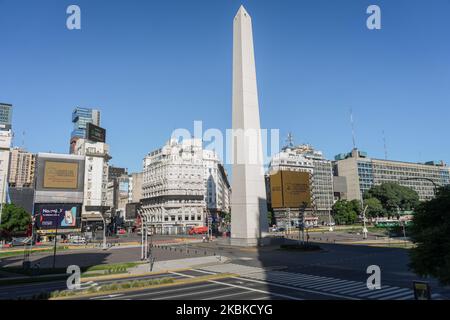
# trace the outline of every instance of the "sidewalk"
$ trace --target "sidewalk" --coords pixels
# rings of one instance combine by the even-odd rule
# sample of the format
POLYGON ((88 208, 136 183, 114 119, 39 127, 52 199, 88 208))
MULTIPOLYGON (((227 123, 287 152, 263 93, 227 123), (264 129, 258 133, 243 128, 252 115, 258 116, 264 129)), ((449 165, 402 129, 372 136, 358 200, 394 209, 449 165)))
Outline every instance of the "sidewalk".
MULTIPOLYGON (((218 264, 226 263, 230 260, 223 256, 208 256, 204 257, 199 257, 182 259, 162 261, 157 261, 154 263, 152 272, 164 272, 174 270, 186 269, 197 268, 202 266, 218 264)), ((136 275, 150 272, 150 268, 148 263, 142 264, 128 270, 129 274, 136 274, 136 275)))

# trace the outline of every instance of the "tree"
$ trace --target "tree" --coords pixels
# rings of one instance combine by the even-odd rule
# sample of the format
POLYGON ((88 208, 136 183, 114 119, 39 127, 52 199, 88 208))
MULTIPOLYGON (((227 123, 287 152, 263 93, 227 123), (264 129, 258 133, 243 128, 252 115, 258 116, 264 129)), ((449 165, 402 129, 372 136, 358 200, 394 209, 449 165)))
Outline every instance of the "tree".
POLYGON ((338 200, 333 206, 332 210, 334 219, 336 223, 340 225, 345 224, 353 224, 356 220, 361 209, 359 201, 355 200, 350 201, 344 200, 338 200))
POLYGON ((416 191, 410 188, 402 186, 396 183, 382 183, 384 184, 374 186, 364 194, 364 199, 374 198, 378 199, 381 203, 384 210, 388 216, 392 216, 397 215, 399 211, 404 210, 413 210, 419 203, 419 197, 416 191))
POLYGON ((4 204, 2 212, 2 222, 0 226, 0 236, 5 238, 9 238, 13 235, 22 233, 26 232, 31 222, 31 216, 24 208, 18 207, 13 204, 4 204))
POLYGON ((417 246, 410 251, 411 262, 410 266, 415 272, 422 276, 434 276, 446 285, 450 284, 450 185, 440 189, 437 193, 436 198, 423 203, 416 208, 410 231, 410 238, 417 246))
POLYGON ((268 211, 267 213, 268 217, 268 225, 271 226, 275 224, 275 216, 273 212, 272 211, 268 211))
POLYGON ((385 211, 383 207, 381 202, 376 198, 368 198, 364 200, 364 206, 367 206, 366 216, 374 218, 377 217, 382 217, 385 215, 385 211))

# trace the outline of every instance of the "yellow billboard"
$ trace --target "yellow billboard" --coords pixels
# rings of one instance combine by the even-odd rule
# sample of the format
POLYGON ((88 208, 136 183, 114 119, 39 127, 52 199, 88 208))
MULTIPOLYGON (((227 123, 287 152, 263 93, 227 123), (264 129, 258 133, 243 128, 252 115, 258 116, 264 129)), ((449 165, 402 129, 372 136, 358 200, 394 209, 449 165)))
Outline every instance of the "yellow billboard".
POLYGON ((309 206, 311 202, 310 183, 310 175, 308 172, 286 171, 278 171, 278 172, 270 176, 270 180, 271 200, 273 208, 299 208, 305 201, 309 206))
POLYGON ((59 162, 51 161, 46 161, 44 171, 44 181, 43 188, 66 189, 78 189, 78 163, 59 162))

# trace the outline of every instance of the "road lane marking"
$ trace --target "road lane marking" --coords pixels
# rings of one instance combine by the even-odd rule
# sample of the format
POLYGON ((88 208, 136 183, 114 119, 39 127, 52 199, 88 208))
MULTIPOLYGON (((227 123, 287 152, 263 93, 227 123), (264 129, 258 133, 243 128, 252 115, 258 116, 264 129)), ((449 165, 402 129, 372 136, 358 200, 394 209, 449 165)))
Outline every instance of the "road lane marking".
POLYGON ((217 296, 211 298, 201 299, 204 300, 215 300, 223 298, 233 296, 246 294, 253 293, 255 292, 247 291, 241 291, 243 292, 232 293, 234 294, 229 294, 225 295, 217 296))
MULTIPOLYGON (((127 295, 127 298, 133 297, 137 297, 149 295, 155 293, 155 294, 169 292, 173 292, 183 290, 188 290, 193 288, 194 287, 182 287, 184 288, 172 289, 161 291, 144 292, 137 294, 127 295)), ((194 288, 213 286, 215 284, 205 284, 203 285, 195 285, 194 288)), ((114 300, 114 298, 110 299, 106 299, 109 300, 114 300)), ((144 288, 143 290, 145 290, 144 288)))
MULTIPOLYGON (((285 295, 277 293, 273 293, 271 292, 258 289, 241 286, 228 283, 221 282, 213 280, 208 281, 224 285, 230 286, 247 290, 256 292, 268 294, 277 296, 294 300, 303 300, 303 299, 296 297, 285 295)), ((246 279, 237 277, 233 277, 233 279, 237 279, 245 281, 249 281, 249 279, 246 279)), ((257 282, 259 281, 250 280, 250 282, 257 282)), ((263 284, 265 284, 267 285, 268 283, 263 282, 263 284)))
POLYGON ((201 294, 212 292, 222 291, 227 290, 234 289, 232 288, 217 288, 219 289, 215 289, 203 291, 197 291, 188 293, 178 294, 179 295, 165 296, 160 298, 150 299, 153 300, 164 300, 178 297, 182 297, 201 294))

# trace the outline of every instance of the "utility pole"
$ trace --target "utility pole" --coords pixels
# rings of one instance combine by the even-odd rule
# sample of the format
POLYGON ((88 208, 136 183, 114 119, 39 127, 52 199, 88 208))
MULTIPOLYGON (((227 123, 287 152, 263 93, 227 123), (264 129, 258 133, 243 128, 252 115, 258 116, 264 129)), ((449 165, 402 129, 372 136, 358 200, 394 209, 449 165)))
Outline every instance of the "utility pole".
POLYGON ((365 214, 368 207, 367 204, 363 211, 363 239, 367 239, 367 235, 368 231, 366 227, 366 219, 365 214))
POLYGON ((141 226, 141 260, 144 260, 144 220, 142 212, 138 211, 138 214, 140 218, 141 226))
POLYGON ((57 242, 57 236, 59 220, 59 217, 56 217, 56 225, 54 241, 54 247, 53 264, 53 269, 55 269, 56 263, 56 258, 57 242))

